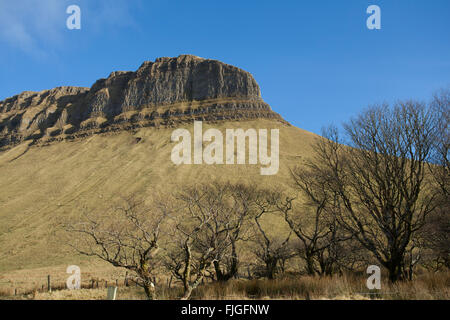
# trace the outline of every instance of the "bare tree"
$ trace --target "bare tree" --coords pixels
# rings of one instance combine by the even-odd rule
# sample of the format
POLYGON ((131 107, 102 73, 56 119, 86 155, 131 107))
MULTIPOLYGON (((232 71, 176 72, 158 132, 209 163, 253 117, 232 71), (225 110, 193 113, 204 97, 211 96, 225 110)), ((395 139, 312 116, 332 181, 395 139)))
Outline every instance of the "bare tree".
POLYGON ((172 234, 173 240, 173 246, 168 248, 165 264, 166 268, 171 272, 174 277, 182 282, 184 290, 182 300, 186 300, 190 298, 193 292, 203 281, 209 268, 211 267, 214 260, 212 252, 214 248, 207 248, 205 251, 197 247, 197 240, 199 234, 210 219, 206 215, 199 217, 193 217, 186 222, 178 221, 176 227, 176 232, 172 234))
POLYGON ((339 202, 336 193, 328 189, 323 181, 324 177, 313 174, 308 168, 297 167, 290 172, 295 186, 300 192, 299 199, 292 197, 286 197, 285 200, 278 202, 277 207, 292 231, 296 235, 299 242, 298 247, 298 251, 299 257, 305 261, 306 267, 306 272, 311 275, 317 274, 322 275, 330 275, 336 271, 339 266, 338 261, 344 257, 345 251, 341 243, 352 238, 341 229, 336 220, 336 211, 339 210, 339 202))
POLYGON ((398 104, 393 109, 386 106, 371 107, 344 126, 349 140, 344 142, 349 146, 342 145, 336 130, 332 128, 325 133, 326 139, 320 139, 315 147, 316 153, 315 163, 309 163, 314 173, 324 177, 327 187, 339 196, 342 210, 337 211, 338 223, 356 238, 388 270, 390 281, 394 282, 404 277, 405 253, 414 234, 424 226, 427 217, 435 208, 435 197, 430 188, 430 180, 426 175, 426 161, 430 161, 434 140, 436 135, 433 114, 425 105, 412 101, 398 104))
POLYGON ((207 212, 212 220, 206 224, 197 241, 199 246, 203 246, 203 249, 209 248, 213 248, 214 259, 213 263, 217 281, 227 281, 236 275, 238 271, 239 260, 237 246, 238 242, 247 240, 247 236, 249 227, 248 221, 253 214, 252 209, 251 202, 253 198, 253 191, 254 187, 250 187, 240 184, 221 183, 218 182, 201 186, 197 186, 188 190, 184 195, 183 199, 191 208, 200 212, 207 212))
POLYGON ((429 163, 429 168, 435 180, 436 184, 435 192, 437 196, 438 205, 436 209, 429 218, 427 224, 420 235, 423 246, 428 252, 432 252, 428 256, 430 261, 426 261, 427 267, 437 270, 444 268, 450 268, 450 198, 450 163, 449 159, 450 139, 450 130, 449 126, 450 120, 450 89, 444 89, 435 95, 431 103, 432 112, 436 115, 436 128, 437 132, 434 146, 432 159, 429 163))
POLYGON ((416 234, 411 240, 409 245, 408 246, 405 251, 404 266, 403 275, 405 279, 409 280, 413 280, 414 271, 417 266, 419 263, 422 257, 421 251, 421 245, 420 245, 416 234))
POLYGON ((422 264, 428 269, 435 271, 440 271, 444 269, 450 269, 450 216, 448 204, 447 207, 438 207, 435 211, 431 213, 425 226, 419 233, 417 237, 420 245, 418 249, 422 251, 422 264))
POLYGON ((134 281, 145 290, 148 299, 156 299, 154 279, 161 260, 158 254, 160 246, 160 239, 169 213, 162 208, 155 208, 149 209, 143 202, 131 197, 123 199, 124 205, 115 207, 104 214, 85 213, 79 221, 66 224, 66 230, 72 235, 76 234, 75 243, 71 246, 81 254, 99 258, 116 267, 124 268, 132 272, 131 276, 134 281))
MULTIPOLYGON (((237 275, 239 266, 238 243, 248 240, 250 226, 249 221, 254 214, 252 207, 253 194, 254 186, 248 186, 241 184, 229 184, 222 185, 222 189, 225 193, 225 197, 219 205, 222 208, 214 216, 214 222, 213 227, 210 226, 209 231, 205 237, 210 240, 217 238, 223 233, 223 238, 222 245, 217 247, 214 265, 217 281, 227 281, 237 275)), ((213 190, 211 197, 215 197, 214 189, 220 190, 217 185, 213 190)))
POLYGON ((449 188, 450 184, 450 161, 449 157, 450 143, 450 130, 449 126, 450 122, 450 89, 444 89, 435 95, 430 105, 432 111, 435 115, 435 124, 437 132, 434 142, 433 154, 431 159, 429 168, 433 175, 444 196, 446 197, 445 202, 448 202, 448 197, 450 192, 449 188))
POLYGON ((280 196, 279 193, 266 190, 261 190, 256 192, 256 196, 254 202, 259 211, 254 218, 255 225, 257 230, 256 235, 253 241, 256 243, 256 248, 254 252, 255 256, 264 264, 264 272, 261 274, 271 280, 275 278, 279 268, 281 268, 284 272, 284 263, 289 259, 295 256, 294 250, 293 249, 289 242, 291 236, 291 232, 287 236, 273 235, 269 234, 261 222, 262 217, 275 211, 275 205, 280 196))

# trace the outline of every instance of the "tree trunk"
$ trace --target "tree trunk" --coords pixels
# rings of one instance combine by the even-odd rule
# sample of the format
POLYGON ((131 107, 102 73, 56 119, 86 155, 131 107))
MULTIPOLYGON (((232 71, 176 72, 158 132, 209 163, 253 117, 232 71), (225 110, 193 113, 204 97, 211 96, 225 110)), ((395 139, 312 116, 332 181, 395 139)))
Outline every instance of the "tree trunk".
POLYGON ((182 298, 180 299, 183 300, 188 300, 190 297, 192 293, 193 289, 192 287, 187 287, 184 292, 184 294, 182 298))
POLYGON ((232 264, 229 271, 225 273, 221 270, 220 265, 218 261, 214 261, 214 266, 216 274, 217 281, 221 282, 225 282, 229 280, 234 277, 237 273, 238 269, 237 268, 237 264, 235 260, 233 258, 232 264))
POLYGON ((238 258, 236 250, 236 246, 234 242, 232 242, 231 247, 232 245, 231 258, 231 263, 230 267, 228 271, 224 273, 220 267, 220 263, 216 260, 213 264, 215 269, 217 281, 221 282, 225 282, 236 276, 236 275, 238 271, 238 258))
POLYGON ((390 282, 393 283, 403 279, 404 270, 403 266, 402 259, 398 259, 394 258, 388 262, 388 268, 387 268, 389 273, 388 277, 390 282))
POLYGON ((307 254, 305 258, 306 262, 306 270, 308 275, 315 275, 316 273, 316 271, 314 267, 314 260, 312 255, 307 254))
POLYGON ((144 284, 144 290, 147 296, 148 300, 156 300, 156 292, 155 288, 153 284, 144 284))
POLYGON ((271 280, 275 279, 277 263, 277 259, 273 258, 269 258, 266 262, 266 275, 269 280, 271 280))
POLYGON ((218 261, 214 261, 214 267, 216 274, 216 280, 220 282, 223 282, 228 280, 222 271, 220 267, 220 265, 218 261))

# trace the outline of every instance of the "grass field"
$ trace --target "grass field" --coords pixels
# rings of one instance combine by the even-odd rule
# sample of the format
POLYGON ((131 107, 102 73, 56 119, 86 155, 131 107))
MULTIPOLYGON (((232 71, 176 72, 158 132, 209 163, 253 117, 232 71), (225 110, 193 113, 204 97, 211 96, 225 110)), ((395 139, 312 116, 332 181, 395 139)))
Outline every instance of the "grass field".
MULTIPOLYGON (((365 283, 366 278, 354 275, 347 275, 321 278, 308 276, 294 277, 277 280, 233 280, 224 284, 218 283, 205 284, 194 291, 192 299, 201 300, 232 300, 237 299, 242 300, 253 299, 262 300, 266 299, 301 300, 321 300, 326 299, 347 300, 351 299, 362 300, 374 299, 393 300, 450 300, 450 272, 445 273, 426 273, 419 275, 415 281, 394 284, 382 283, 382 290, 368 290, 365 283)), ((106 300, 106 288, 102 288, 74 290, 57 290, 50 293, 46 292, 31 292, 27 294, 21 294, 14 296, 0 296, 0 299, 66 300, 106 300)), ((143 289, 132 286, 128 287, 118 286, 117 300, 139 300, 146 299, 143 289)), ((164 300, 177 299, 182 295, 181 287, 176 285, 169 289, 166 285, 157 286, 158 299, 164 300)))

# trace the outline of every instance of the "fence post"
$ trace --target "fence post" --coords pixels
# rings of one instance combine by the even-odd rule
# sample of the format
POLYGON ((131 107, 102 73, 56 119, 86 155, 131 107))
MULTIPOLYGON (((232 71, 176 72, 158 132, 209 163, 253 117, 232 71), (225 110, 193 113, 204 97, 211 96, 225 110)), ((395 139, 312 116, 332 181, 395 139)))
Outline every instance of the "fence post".
POLYGON ((108 286, 107 293, 107 300, 116 300, 117 288, 118 287, 114 287, 110 286, 109 288, 108 286))
POLYGON ((49 274, 47 278, 48 292, 51 292, 52 291, 51 284, 51 277, 49 274))
POLYGON ((128 271, 127 271, 125 277, 124 284, 127 288, 128 286, 128 271))
POLYGON ((91 289, 94 289, 94 279, 91 279, 91 289))

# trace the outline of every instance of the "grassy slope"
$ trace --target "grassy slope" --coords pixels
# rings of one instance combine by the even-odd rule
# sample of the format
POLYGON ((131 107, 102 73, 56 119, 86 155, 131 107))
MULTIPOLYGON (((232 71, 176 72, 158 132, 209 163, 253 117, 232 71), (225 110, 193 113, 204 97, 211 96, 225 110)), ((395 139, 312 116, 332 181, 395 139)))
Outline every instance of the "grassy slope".
MULTIPOLYGON (((170 161, 170 154, 174 144, 169 140, 173 129, 144 128, 133 132, 123 132, 105 135, 95 135, 82 140, 71 142, 56 142, 44 147, 21 145, 0 154, 0 273, 16 270, 82 263, 67 244, 60 226, 62 220, 77 215, 85 206, 93 210, 105 209, 117 197, 135 192, 142 195, 147 195, 157 192, 172 192, 180 189, 183 184, 212 180, 216 178, 234 181, 254 181, 267 186, 288 183, 288 168, 311 155, 311 145, 316 135, 300 129, 269 120, 256 120, 254 121, 219 123, 213 125, 224 133, 226 128, 280 128, 280 172, 275 176, 260 176, 259 171, 260 165, 236 165, 232 166, 184 165, 177 167, 170 161), (136 137, 143 139, 136 144, 136 137)), ((184 126, 192 131, 193 125, 184 126)), ((211 125, 204 124, 204 131, 211 125)))

